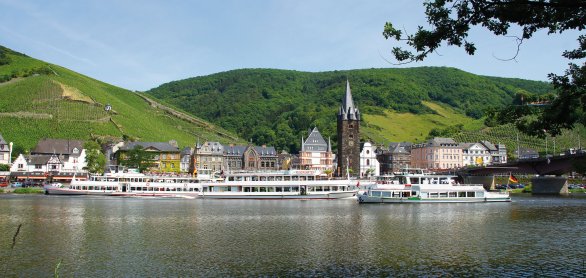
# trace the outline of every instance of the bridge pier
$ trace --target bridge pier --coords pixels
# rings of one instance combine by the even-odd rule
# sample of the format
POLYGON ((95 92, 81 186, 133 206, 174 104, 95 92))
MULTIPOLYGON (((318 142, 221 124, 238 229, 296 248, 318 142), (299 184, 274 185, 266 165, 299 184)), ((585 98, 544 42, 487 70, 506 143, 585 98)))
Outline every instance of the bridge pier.
POLYGON ((488 176, 462 176, 463 179, 465 184, 482 184, 485 189, 488 190, 494 190, 495 188, 495 184, 494 177, 495 176, 492 175, 488 176))
POLYGON ((558 176, 540 176, 531 179, 532 187, 532 194, 569 194, 567 180, 567 178, 558 176))

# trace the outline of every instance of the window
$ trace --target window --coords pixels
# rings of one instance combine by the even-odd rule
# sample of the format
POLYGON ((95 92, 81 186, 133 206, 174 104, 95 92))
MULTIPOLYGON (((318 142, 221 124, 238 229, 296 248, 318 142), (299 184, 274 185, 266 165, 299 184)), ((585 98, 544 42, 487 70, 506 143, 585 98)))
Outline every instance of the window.
POLYGON ((38 164, 36 164, 35 167, 35 169, 42 169, 42 165, 38 164))

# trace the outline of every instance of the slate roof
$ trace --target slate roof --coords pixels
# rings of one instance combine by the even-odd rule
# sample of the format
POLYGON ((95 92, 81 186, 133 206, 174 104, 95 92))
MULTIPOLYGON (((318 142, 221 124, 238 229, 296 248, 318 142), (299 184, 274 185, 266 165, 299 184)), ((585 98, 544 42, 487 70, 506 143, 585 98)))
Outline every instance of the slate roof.
POLYGON ((345 120, 347 119, 350 120, 360 120, 360 113, 358 109, 354 104, 351 92, 349 81, 347 79, 346 88, 346 92, 340 108, 338 113, 338 117, 340 117, 345 120))
POLYGON ((328 144, 324 139, 316 126, 314 128, 311 132, 307 138, 303 143, 302 147, 302 151, 322 152, 326 152, 328 149, 328 144))
POLYGON ((185 147, 181 152, 181 156, 190 155, 192 154, 192 148, 190 147, 185 147))
POLYGON ((497 146, 488 141, 483 141, 485 140, 479 142, 481 143, 481 144, 485 146, 488 150, 492 152, 497 151, 498 151, 498 150, 497 146))
POLYGON ((45 165, 51 159, 52 155, 29 155, 26 159, 28 164, 31 165, 45 165))
MULTIPOLYGON (((243 155, 246 150, 248 146, 236 145, 232 146, 228 145, 224 145, 224 155, 235 156, 239 156, 243 155)), ((260 157, 274 156, 275 158, 277 155, 277 153, 274 147, 270 146, 266 147, 258 146, 253 146, 253 147, 260 157)))
POLYGON ((394 154, 410 154, 411 152, 412 143, 406 142, 391 142, 389 145, 389 151, 394 154))
POLYGON ((428 141, 428 146, 433 146, 452 147, 459 147, 459 144, 455 142, 452 138, 448 138, 436 137, 428 141))
POLYGON ((244 152, 247 146, 235 145, 229 146, 231 145, 224 145, 224 155, 243 155, 244 152))
POLYGON ((75 156, 80 154, 83 149, 83 145, 84 141, 79 140, 57 139, 42 139, 37 145, 31 152, 31 154, 48 154, 46 155, 54 154, 58 154, 75 156), (73 151, 76 147, 79 152, 75 154, 73 151))
POLYGON ((277 156, 277 153, 274 147, 270 146, 266 147, 258 146, 256 146, 254 147, 256 151, 261 157, 266 156, 277 156))
POLYGON ((223 155, 225 146, 218 142, 212 142, 206 141, 204 144, 199 146, 198 152, 205 153, 210 153, 213 155, 223 155), (206 151, 200 150, 203 148, 208 148, 208 150, 206 151))
POLYGON ((4 138, 3 138, 1 134, 0 135, 0 144, 7 144, 7 143, 4 138))
POLYGON ((137 146, 141 146, 145 149, 152 148, 158 150, 162 152, 180 152, 179 148, 170 144, 166 142, 126 142, 121 148, 120 146, 120 150, 124 151, 128 151, 134 149, 136 145, 137 146))

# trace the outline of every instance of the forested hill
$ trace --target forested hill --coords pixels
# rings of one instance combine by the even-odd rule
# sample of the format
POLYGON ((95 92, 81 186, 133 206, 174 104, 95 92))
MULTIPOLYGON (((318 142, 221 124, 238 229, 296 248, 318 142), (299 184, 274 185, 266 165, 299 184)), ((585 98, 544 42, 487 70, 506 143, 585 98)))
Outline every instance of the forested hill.
POLYGON ((500 107, 510 104, 515 94, 520 92, 545 93, 551 90, 550 84, 543 82, 480 76, 452 68, 436 67, 422 67, 401 69, 370 69, 313 73, 270 69, 241 69, 166 83, 145 93, 216 124, 258 144, 268 143, 289 151, 298 151, 302 136, 307 136, 307 129, 317 126, 325 137, 332 136, 332 141, 336 141, 336 113, 344 93, 346 80, 350 81, 354 100, 363 114, 364 136, 374 139, 397 140, 405 139, 422 140, 432 128, 441 128, 453 123, 479 123, 484 111, 490 107, 500 107), (426 123, 417 131, 418 137, 406 137, 398 130, 390 138, 386 133, 389 125, 384 118, 394 117, 394 113, 409 113, 421 116, 436 115, 438 119, 425 118, 426 123), (453 122, 450 117, 459 118, 453 122))

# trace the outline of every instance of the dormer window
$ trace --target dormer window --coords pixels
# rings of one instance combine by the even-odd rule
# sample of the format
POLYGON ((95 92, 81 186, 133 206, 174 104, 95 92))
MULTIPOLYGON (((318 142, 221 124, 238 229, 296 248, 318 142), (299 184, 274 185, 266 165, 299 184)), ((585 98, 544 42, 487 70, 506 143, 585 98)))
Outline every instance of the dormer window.
POLYGON ((74 148, 72 151, 73 154, 78 154, 79 153, 79 149, 78 148, 74 148))

